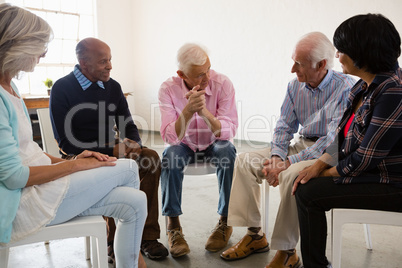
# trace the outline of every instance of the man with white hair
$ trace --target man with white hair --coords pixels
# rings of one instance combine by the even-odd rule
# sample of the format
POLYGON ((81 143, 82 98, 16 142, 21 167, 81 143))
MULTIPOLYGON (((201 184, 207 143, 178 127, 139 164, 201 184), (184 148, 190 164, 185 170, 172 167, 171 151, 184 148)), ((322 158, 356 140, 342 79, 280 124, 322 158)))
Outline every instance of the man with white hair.
POLYGON ((159 103, 161 115, 161 126, 160 130, 163 140, 170 145, 163 153, 161 178, 162 200, 162 215, 168 216, 168 234, 170 254, 174 257, 184 256, 190 252, 189 246, 184 238, 179 218, 182 213, 181 206, 181 199, 183 176, 183 171, 188 164, 206 161, 216 166, 218 179, 219 193, 218 213, 220 218, 205 246, 206 250, 215 252, 225 247, 232 232, 232 227, 227 225, 228 204, 232 181, 232 177, 236 153, 236 149, 230 141, 235 135, 238 125, 237 111, 235 101, 235 93, 233 85, 226 76, 212 70, 209 58, 205 49, 196 44, 186 44, 179 49, 177 57, 179 66, 178 67, 177 76, 170 78, 161 85, 159 92, 159 103))
POLYGON ((281 114, 274 130, 271 147, 260 151, 241 154, 236 160, 229 206, 228 224, 232 226, 248 226, 247 233, 237 244, 222 253, 221 257, 226 260, 235 260, 247 257, 253 253, 270 251, 269 243, 261 228, 260 197, 260 185, 265 178, 272 187, 279 185, 281 199, 271 240, 271 247, 278 251, 267 267, 273 268, 284 267, 300 267, 301 263, 295 249, 299 239, 299 229, 296 202, 291 193, 293 182, 299 171, 319 157, 327 147, 334 140, 338 124, 347 105, 347 97, 351 88, 355 82, 351 77, 332 70, 335 52, 333 45, 323 33, 313 32, 303 36, 296 45, 292 57, 294 64, 290 71, 298 76, 289 83, 285 98, 281 108, 281 114), (293 138, 297 131, 301 137, 293 138))

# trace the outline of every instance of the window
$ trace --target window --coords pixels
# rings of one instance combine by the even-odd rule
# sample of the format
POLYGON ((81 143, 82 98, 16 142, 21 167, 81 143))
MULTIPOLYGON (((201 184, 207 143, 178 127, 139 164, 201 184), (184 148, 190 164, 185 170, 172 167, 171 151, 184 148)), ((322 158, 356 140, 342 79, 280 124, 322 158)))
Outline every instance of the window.
POLYGON ((78 41, 86 37, 96 36, 95 9, 95 0, 8 0, 9 3, 25 8, 46 20, 52 28, 54 33, 54 38, 50 43, 46 57, 41 59, 40 63, 36 66, 34 72, 30 73, 22 73, 20 79, 14 79, 21 94, 42 95, 47 94, 47 89, 43 81, 50 77, 54 82, 72 71, 77 62, 75 52, 75 47, 78 41))

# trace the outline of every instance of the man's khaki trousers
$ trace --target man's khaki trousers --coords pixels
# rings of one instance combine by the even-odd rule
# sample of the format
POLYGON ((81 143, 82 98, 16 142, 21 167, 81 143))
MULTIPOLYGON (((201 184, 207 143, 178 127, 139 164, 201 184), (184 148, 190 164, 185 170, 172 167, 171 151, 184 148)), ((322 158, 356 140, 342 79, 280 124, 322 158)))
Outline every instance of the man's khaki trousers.
MULTIPOLYGON (((271 149, 267 148, 259 151, 239 154, 236 159, 229 205, 228 225, 232 226, 261 227, 261 203, 260 199, 261 193, 261 189, 260 185, 265 178, 261 172, 264 161, 271 157, 271 149)), ((312 165, 316 160, 309 160, 293 164, 287 169, 279 174, 279 187, 281 199, 271 240, 271 248, 278 250, 284 250, 296 248, 299 238, 299 228, 296 203, 295 198, 291 194, 294 179, 298 176, 298 172, 308 166, 312 165)), ((288 155, 296 154, 306 148, 312 146, 315 142, 302 138, 298 138, 294 143, 289 146, 288 155)))

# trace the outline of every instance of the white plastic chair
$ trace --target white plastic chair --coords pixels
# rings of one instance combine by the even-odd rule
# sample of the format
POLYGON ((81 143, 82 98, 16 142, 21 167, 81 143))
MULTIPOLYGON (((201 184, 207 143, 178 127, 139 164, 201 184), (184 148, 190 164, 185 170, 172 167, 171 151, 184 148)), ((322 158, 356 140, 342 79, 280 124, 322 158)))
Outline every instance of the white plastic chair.
MULTIPOLYGON (((106 221, 100 216, 87 216, 85 217, 77 217, 67 222, 60 224, 46 227, 37 233, 22 240, 0 246, 0 268, 8 268, 9 249, 13 247, 34 243, 51 240, 78 237, 87 237, 86 244, 89 245, 89 237, 92 237, 92 267, 108 268, 107 250, 106 221)), ((90 251, 89 247, 86 247, 86 260, 90 259, 90 251)))
MULTIPOLYGON (((41 108, 36 110, 37 112, 40 129, 43 148, 44 151, 49 154, 56 157, 60 157, 59 149, 58 144, 54 137, 52 126, 50 118, 49 108, 41 108)), ((86 255, 87 259, 89 259, 90 245, 90 237, 88 236, 85 241, 86 241, 86 255)))
MULTIPOLYGON (((209 175, 211 174, 215 174, 216 172, 216 168, 213 164, 206 162, 195 162, 197 163, 190 164, 185 167, 184 171, 184 175, 201 176, 209 175)), ((168 216, 165 216, 165 220, 166 234, 168 234, 168 216)))
POLYGON ((51 120, 50 119, 49 108, 40 108, 42 109, 37 109, 37 112, 40 129, 42 141, 43 149, 45 152, 51 155, 56 157, 60 157, 59 149, 58 144, 54 137, 54 133, 53 135, 51 120))
POLYGON ((368 224, 374 224, 387 225, 402 226, 402 213, 374 210, 346 209, 331 209, 331 219, 332 223, 331 225, 332 233, 331 231, 332 243, 332 268, 341 268, 341 252, 342 232, 342 228, 344 224, 349 223, 363 223, 365 228, 366 245, 369 250, 372 250, 371 239, 368 224))

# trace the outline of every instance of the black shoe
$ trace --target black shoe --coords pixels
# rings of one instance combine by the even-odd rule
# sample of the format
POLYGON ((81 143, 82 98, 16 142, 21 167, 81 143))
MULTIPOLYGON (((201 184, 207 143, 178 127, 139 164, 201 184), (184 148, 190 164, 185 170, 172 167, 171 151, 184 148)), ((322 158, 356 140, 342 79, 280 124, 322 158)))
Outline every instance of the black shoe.
POLYGON ((113 244, 114 242, 112 241, 110 242, 108 242, 108 248, 107 246, 108 256, 108 263, 113 264, 113 266, 114 268, 116 264, 115 259, 113 244))
POLYGON ((164 245, 160 243, 156 240, 143 240, 141 244, 141 252, 147 257, 151 259, 160 259, 164 258, 168 256, 168 251, 164 245))

